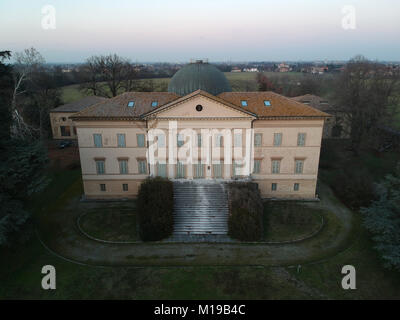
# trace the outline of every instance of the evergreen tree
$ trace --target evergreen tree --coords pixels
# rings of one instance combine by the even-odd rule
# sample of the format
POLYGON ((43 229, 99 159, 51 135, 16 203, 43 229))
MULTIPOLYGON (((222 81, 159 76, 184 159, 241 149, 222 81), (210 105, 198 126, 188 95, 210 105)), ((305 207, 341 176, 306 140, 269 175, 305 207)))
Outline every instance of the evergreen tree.
POLYGON ((376 189, 378 196, 378 200, 373 201, 371 205, 367 208, 362 208, 361 211, 364 215, 364 226, 372 233, 375 244, 374 248, 379 252, 384 262, 385 267, 400 270, 400 162, 394 174, 386 176, 384 180, 379 184, 378 184, 376 189))

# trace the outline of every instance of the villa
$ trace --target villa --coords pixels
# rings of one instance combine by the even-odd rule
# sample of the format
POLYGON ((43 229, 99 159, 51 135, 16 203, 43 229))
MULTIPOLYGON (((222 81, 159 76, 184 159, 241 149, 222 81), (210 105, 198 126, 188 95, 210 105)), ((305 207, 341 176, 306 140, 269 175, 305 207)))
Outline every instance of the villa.
POLYGON ((181 181, 194 180, 205 183, 214 182, 218 183, 239 180, 249 180, 258 183, 261 194, 264 198, 297 199, 315 199, 319 160, 324 121, 329 115, 310 106, 271 92, 233 92, 224 74, 212 65, 200 60, 182 67, 171 79, 167 92, 128 92, 110 99, 100 100, 69 116, 77 132, 85 197, 90 199, 131 198, 136 196, 141 182, 149 176, 160 176, 181 181))

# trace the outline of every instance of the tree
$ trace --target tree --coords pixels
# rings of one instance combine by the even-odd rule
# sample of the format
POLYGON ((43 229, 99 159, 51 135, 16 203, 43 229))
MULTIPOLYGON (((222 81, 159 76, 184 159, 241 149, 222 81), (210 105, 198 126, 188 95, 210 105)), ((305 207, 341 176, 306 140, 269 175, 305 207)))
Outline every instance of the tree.
POLYGON ((39 52, 35 48, 31 47, 32 48, 26 49, 22 52, 17 52, 14 56, 15 62, 13 75, 14 81, 14 85, 12 97, 11 110, 12 120, 11 133, 14 137, 22 139, 28 137, 33 138, 39 131, 38 129, 26 123, 21 113, 22 109, 19 98, 21 96, 27 92, 27 88, 32 82, 33 76, 35 72, 38 72, 38 69, 42 68, 45 61, 39 52))
POLYGON ((25 225, 31 215, 24 207, 27 197, 33 193, 38 191, 46 185, 44 179, 43 170, 47 162, 47 156, 46 151, 40 141, 33 141, 29 139, 21 139, 21 135, 13 135, 10 129, 14 126, 12 114, 14 110, 12 108, 13 98, 15 98, 15 74, 13 78, 13 68, 9 65, 4 64, 3 61, 11 56, 9 51, 0 52, 0 104, 2 119, 0 126, 1 139, 0 140, 0 245, 4 245, 10 242, 11 237, 16 235, 20 236, 19 230, 25 225))
POLYGON ((257 77, 258 91, 273 91, 281 94, 282 90, 281 88, 277 88, 268 78, 265 74, 261 73, 257 73, 257 77))
POLYGON ((83 68, 85 82, 81 85, 81 89, 94 95, 99 95, 107 97, 114 97, 125 91, 130 91, 134 85, 133 81, 135 77, 136 73, 131 63, 127 60, 115 54, 108 54, 110 55, 93 56, 88 58, 83 68))
POLYGON ((335 109, 343 114, 347 123, 349 123, 352 150, 357 154, 363 142, 374 136, 377 131, 376 129, 388 122, 397 110, 391 106, 394 102, 392 96, 400 78, 399 72, 394 70, 388 71, 385 65, 367 60, 363 56, 359 56, 349 61, 344 70, 338 78, 335 88, 335 109))
POLYGON ((0 54, 0 112, 1 116, 0 129, 0 143, 9 139, 10 137, 10 130, 12 122, 11 110, 11 106, 13 93, 13 84, 12 67, 3 63, 7 59, 11 57, 11 51, 1 51, 0 54))
POLYGON ((372 233, 375 244, 374 248, 379 252, 384 262, 384 266, 388 268, 392 268, 400 271, 400 162, 394 174, 387 175, 381 183, 377 185, 376 190, 379 198, 371 204, 368 208, 362 208, 361 211, 365 217, 363 222, 366 228, 372 233))

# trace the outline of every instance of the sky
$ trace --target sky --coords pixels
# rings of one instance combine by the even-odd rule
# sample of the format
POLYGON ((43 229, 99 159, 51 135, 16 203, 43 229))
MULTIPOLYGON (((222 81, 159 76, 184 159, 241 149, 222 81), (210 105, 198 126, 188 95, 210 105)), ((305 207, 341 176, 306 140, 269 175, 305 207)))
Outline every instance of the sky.
POLYGON ((372 60, 400 61, 400 0, 226 0, 44 0, 0 0, 0 50, 19 51, 34 46, 48 62, 81 62, 93 55, 115 53, 134 62, 187 62, 191 59, 208 58, 210 62, 245 61, 299 61, 322 60, 346 60, 361 54, 372 60), (55 9, 54 15, 45 9, 48 4, 55 9))

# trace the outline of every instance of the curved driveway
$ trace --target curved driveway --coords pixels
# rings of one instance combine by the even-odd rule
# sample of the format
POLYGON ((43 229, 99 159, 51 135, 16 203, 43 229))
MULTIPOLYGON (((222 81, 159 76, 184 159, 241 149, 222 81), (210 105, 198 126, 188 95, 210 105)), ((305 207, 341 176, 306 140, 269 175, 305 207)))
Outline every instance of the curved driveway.
POLYGON ((76 220, 80 212, 79 208, 88 204, 80 202, 77 198, 70 202, 65 210, 52 213, 53 216, 45 227, 46 232, 39 232, 40 238, 50 250, 63 257, 78 262, 92 265, 113 266, 196 266, 205 265, 210 266, 227 265, 278 266, 302 264, 324 259, 334 255, 348 246, 352 227, 353 213, 337 200, 327 186, 320 185, 321 201, 306 203, 307 206, 320 207, 330 210, 331 214, 323 216, 326 223, 321 232, 314 237, 301 242, 290 244, 250 244, 228 243, 160 243, 114 244, 105 244, 89 239, 80 233, 76 226, 76 220))

